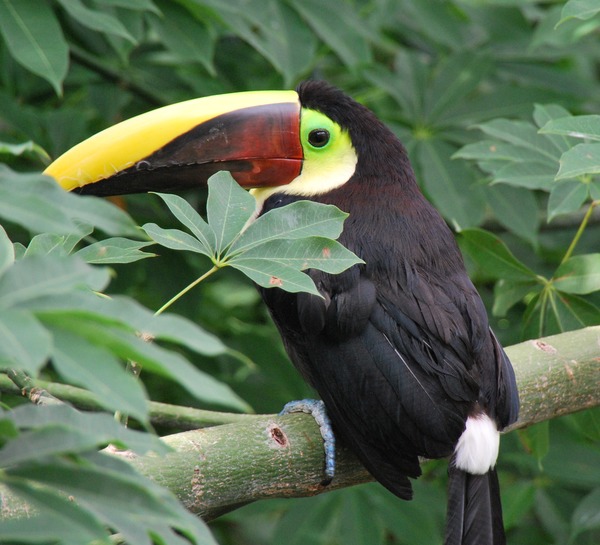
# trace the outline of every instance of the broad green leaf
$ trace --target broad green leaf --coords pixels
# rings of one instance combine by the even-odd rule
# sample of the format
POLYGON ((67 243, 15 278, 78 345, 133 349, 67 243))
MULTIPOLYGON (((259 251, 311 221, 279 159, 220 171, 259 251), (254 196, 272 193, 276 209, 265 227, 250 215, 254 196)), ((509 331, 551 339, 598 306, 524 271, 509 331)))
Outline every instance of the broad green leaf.
POLYGON ((558 180, 573 178, 588 174, 600 174, 600 144, 579 144, 563 154, 560 160, 560 168, 556 178, 558 180))
POLYGON ((577 180, 562 180, 554 183, 548 202, 548 220, 550 221, 559 215, 566 214, 579 210, 586 200, 588 196, 588 185, 577 180))
POLYGON ((141 227, 153 241, 165 247, 176 250, 190 251, 208 256, 212 258, 213 256, 200 241, 186 232, 176 229, 165 229, 160 227, 154 223, 147 223, 141 227))
POLYGON ((298 201, 284 207, 273 209, 266 213, 250 224, 240 237, 235 240, 228 252, 228 256, 233 256, 239 252, 243 252, 269 241, 277 239, 300 239, 306 237, 319 236, 337 239, 343 230, 343 222, 349 215, 332 205, 325 205, 308 201, 298 201))
POLYGON ((58 373, 69 383, 83 387, 93 393, 95 398, 104 408, 114 411, 119 411, 132 417, 143 423, 147 422, 148 418, 147 399, 141 382, 125 370, 119 361, 109 352, 102 348, 91 344, 75 334, 57 329, 52 329, 54 345, 52 356, 52 362, 58 373))
MULTIPOLYGON (((65 239, 65 235, 60 235, 52 233, 40 233, 32 238, 28 245, 23 257, 42 256, 53 254, 64 257, 68 256, 68 251, 64 248, 65 239)), ((76 238, 80 240, 81 236, 78 232, 76 238)))
POLYGON ((84 322, 66 314, 53 316, 53 324, 83 337, 91 343, 105 348, 121 358, 134 361, 142 365, 145 371, 151 372, 170 379, 178 383, 197 398, 206 402, 227 406, 244 411, 249 411, 249 406, 226 385, 218 381, 211 376, 197 369, 179 354, 165 349, 152 342, 147 342, 128 332, 110 327, 93 321, 84 322))
POLYGON ((16 262, 0 279, 0 308, 7 308, 41 296, 55 294, 64 294, 82 287, 98 291, 102 290, 108 283, 109 279, 108 269, 94 268, 74 257, 64 258, 58 256, 50 255, 48 256, 33 256, 16 262))
POLYGON ((596 200, 600 200, 600 179, 594 179, 590 181, 589 186, 589 191, 591 199, 595 201, 596 200))
POLYGON ((177 315, 165 313, 157 316, 134 300, 120 296, 108 298, 99 296, 90 292, 77 292, 55 296, 44 296, 28 302, 25 307, 35 312, 37 316, 51 324, 63 314, 72 320, 78 320, 118 327, 125 331, 138 332, 150 338, 178 343, 204 355, 213 356, 224 353, 227 349, 220 340, 189 320, 177 315))
POLYGON ((477 125, 478 128, 488 135, 522 148, 527 149, 537 154, 541 154, 547 160, 555 161, 557 158, 557 151, 553 144, 546 138, 538 133, 538 129, 531 123, 524 121, 515 121, 504 119, 495 119, 495 120, 482 124, 477 125))
POLYGON ((129 41, 135 44, 136 40, 127 30, 123 24, 115 17, 107 13, 91 9, 86 6, 79 0, 57 0, 62 6, 79 24, 92 30, 104 34, 113 34, 129 41))
POLYGON ((68 45, 64 37, 59 23, 55 16, 49 3, 35 0, 3 0, 0 4, 0 31, 11 54, 17 61, 27 69, 50 82, 58 95, 62 95, 62 83, 66 75, 68 67, 68 45))
POLYGON ((507 530, 517 526, 528 514, 536 501, 536 494, 537 486, 530 480, 522 482, 512 483, 510 487, 503 488, 503 522, 507 530))
POLYGON ((469 159, 479 161, 497 161, 499 166, 509 163, 534 162, 544 162, 544 157, 536 152, 526 148, 519 147, 509 143, 496 140, 490 140, 486 139, 464 146, 451 157, 458 158, 469 159))
POLYGON ((249 278, 262 287, 269 288, 277 287, 293 293, 304 291, 316 295, 320 295, 312 279, 306 274, 280 262, 273 261, 267 262, 263 259, 245 259, 234 262, 231 266, 246 274, 249 278))
POLYGON ((422 182, 428 194, 442 214, 461 228, 478 225, 483 218, 485 201, 482 188, 476 185, 474 173, 462 161, 454 161, 450 159, 454 150, 449 144, 440 140, 426 140, 418 144, 418 159, 423 177, 422 182))
POLYGON ((313 29, 323 42, 327 44, 342 61, 346 65, 350 67, 369 63, 371 59, 371 52, 367 41, 364 36, 365 28, 364 22, 360 19, 356 10, 352 8, 350 4, 342 3, 319 2, 318 0, 305 0, 301 2, 291 2, 292 6, 313 29))
POLYGON ((213 255, 215 252, 216 239, 214 231, 190 204, 184 199, 177 195, 156 193, 165 203, 171 212, 184 226, 188 228, 195 237, 202 243, 206 250, 206 255, 213 255))
POLYGON ((4 520, 0 523, 0 529, 3 541, 26 542, 38 543, 50 540, 60 542, 61 545, 77 545, 107 538, 107 530, 98 518, 84 508, 62 494, 57 490, 41 487, 24 478, 7 479, 6 484, 30 505, 36 508, 35 524, 28 518, 4 520))
POLYGON ((30 312, 11 309, 3 309, 0 313, 0 367, 4 368, 8 367, 23 370, 27 373, 35 376, 51 354, 52 340, 50 334, 30 312))
POLYGON ((523 300, 530 293, 541 288, 535 281, 523 282, 519 282, 504 280, 500 279, 494 286, 494 302, 492 312, 494 316, 505 316, 508 311, 516 304, 523 300))
POLYGON ((215 43, 215 38, 204 24, 198 19, 193 17, 191 13, 176 3, 170 2, 160 2, 161 16, 149 17, 149 21, 167 49, 172 52, 180 63, 200 63, 204 66, 211 76, 215 77, 216 73, 213 63, 213 59, 215 43))
POLYGON ((537 239, 537 233, 540 221, 538 215, 531 212, 537 209, 537 202, 535 196, 531 191, 505 184, 495 184, 486 188, 486 192, 487 200, 495 215, 499 222, 509 230, 531 243, 535 246, 537 239))
POLYGON ((594 140, 600 140, 600 115, 582 115, 578 116, 569 116, 551 120, 540 129, 540 134, 550 134, 563 135, 578 138, 582 138, 594 140))
POLYGON ((567 293, 576 294, 585 294, 600 290, 600 253, 575 256, 559 266, 554 275, 553 279, 553 283, 556 289, 567 293))
POLYGON ((219 172, 210 178, 208 182, 209 191, 207 202, 207 214, 208 222, 215 234, 216 240, 216 253, 220 254, 234 239, 240 233, 247 222, 254 213, 256 206, 256 201, 250 194, 239 186, 228 172, 219 172))
POLYGON ((20 225, 33 232, 44 232, 62 234, 70 234, 74 232, 87 232, 87 225, 93 225, 112 235, 139 236, 139 231, 131 218, 124 212, 106 200, 93 197, 82 197, 65 191, 49 177, 33 174, 20 174, 12 171, 4 165, 0 165, 0 216, 20 225))
POLYGON ((516 258, 499 238, 484 230, 474 228, 460 231, 459 236, 461 247, 475 261, 482 272, 492 278, 525 282, 537 280, 536 274, 516 258))
POLYGON ((0 278, 4 272, 12 266, 15 260, 15 254, 13 245, 2 225, 0 225, 0 278))
MULTIPOLYGON (((151 451, 160 454, 168 453, 172 450, 155 435, 126 428, 116 421, 112 414, 85 412, 79 411, 66 404, 44 406, 22 405, 7 412, 2 416, 22 429, 33 430, 44 430, 50 428, 63 429, 65 434, 69 431, 74 432, 73 443, 86 444, 88 435, 94 446, 112 443, 126 447, 139 454, 144 454, 151 451)), ((26 455, 30 459, 35 459, 35 453, 30 449, 20 454, 17 448, 11 447, 9 451, 2 448, 0 457, 10 452, 13 460, 21 462, 26 455)), ((60 445, 60 441, 50 438, 48 446, 44 447, 50 452, 66 452, 65 447, 60 445)))
POLYGON ((570 115, 568 111, 560 105, 552 104, 543 105, 535 104, 533 116, 536 125, 540 128, 537 133, 543 134, 556 148, 561 153, 563 153, 575 145, 576 141, 568 135, 560 134, 552 134, 544 130, 545 126, 560 119, 570 115))
POLYGON ((600 7, 595 0, 570 0, 562 7, 561 19, 558 23, 557 26, 573 18, 584 20, 590 19, 600 12, 600 7))
POLYGON ((142 259, 156 256, 156 254, 141 251, 141 248, 147 247, 152 242, 141 242, 119 237, 115 237, 96 242, 85 247, 75 253, 75 255, 84 261, 91 264, 98 264, 131 263, 142 259))
POLYGON ((520 187, 528 189, 539 189, 549 192, 555 182, 555 178, 558 167, 558 162, 547 161, 545 162, 522 162, 509 164, 502 167, 494 173, 494 178, 493 183, 504 183, 516 187, 520 187))
POLYGON ((298 240, 273 240, 250 250, 228 261, 229 265, 236 267, 248 260, 257 263, 262 259, 265 264, 268 269, 273 261, 283 265, 292 267, 300 271, 308 269, 317 269, 332 274, 337 274, 356 264, 365 263, 336 241, 321 237, 311 237, 310 239, 298 240))

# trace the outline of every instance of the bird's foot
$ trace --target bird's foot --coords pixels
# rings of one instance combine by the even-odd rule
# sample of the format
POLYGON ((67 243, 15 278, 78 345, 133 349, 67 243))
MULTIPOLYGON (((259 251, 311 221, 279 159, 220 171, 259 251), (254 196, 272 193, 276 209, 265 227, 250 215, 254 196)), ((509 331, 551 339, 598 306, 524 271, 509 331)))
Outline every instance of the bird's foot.
POLYGON ((321 483, 324 487, 332 482, 335 472, 335 437, 332 428, 331 422, 327 414, 323 400, 305 399, 303 400, 289 402, 285 405, 280 413, 282 415, 298 412, 310 414, 319 426, 320 432, 323 439, 325 455, 325 466, 324 471, 325 477, 321 483))

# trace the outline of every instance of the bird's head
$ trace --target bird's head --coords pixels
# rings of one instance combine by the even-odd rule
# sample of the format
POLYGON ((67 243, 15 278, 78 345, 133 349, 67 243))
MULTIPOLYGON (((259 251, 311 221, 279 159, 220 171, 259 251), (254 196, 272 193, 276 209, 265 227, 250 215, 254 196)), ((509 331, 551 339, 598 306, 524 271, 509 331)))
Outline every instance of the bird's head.
POLYGON ((296 91, 259 91, 228 94, 196 99, 160 108, 122 122, 93 136, 66 152, 48 167, 45 173, 53 177, 67 190, 102 196, 151 191, 165 192, 203 186, 211 175, 220 170, 228 170, 241 186, 253 189, 261 200, 276 191, 307 197, 325 193, 346 183, 361 171, 368 171, 382 164, 384 154, 403 153, 402 146, 372 113, 340 91, 323 82, 309 81, 300 85, 296 91))

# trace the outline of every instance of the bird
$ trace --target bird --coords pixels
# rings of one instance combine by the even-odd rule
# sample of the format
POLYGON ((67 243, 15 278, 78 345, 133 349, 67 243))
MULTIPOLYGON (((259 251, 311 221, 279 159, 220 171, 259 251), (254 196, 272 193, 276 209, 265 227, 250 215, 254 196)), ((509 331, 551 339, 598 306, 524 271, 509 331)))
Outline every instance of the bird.
POLYGON ((276 288, 259 288, 294 366, 321 397, 337 438, 350 448, 376 480, 401 499, 412 499, 411 480, 421 476, 420 459, 448 458, 448 503, 445 532, 445 545, 498 545, 506 543, 496 466, 501 431, 518 420, 519 396, 513 367, 489 324, 484 304, 470 279, 451 228, 421 192, 404 145, 372 111, 326 81, 307 80, 292 91, 252 91, 204 97, 160 108, 106 129, 62 155, 45 170, 69 191, 102 196, 152 191, 173 191, 201 186, 215 172, 228 169, 241 186, 252 189, 259 215, 302 199, 333 205, 349 214, 339 241, 364 261, 337 275, 308 270, 320 294, 292 293, 276 288))

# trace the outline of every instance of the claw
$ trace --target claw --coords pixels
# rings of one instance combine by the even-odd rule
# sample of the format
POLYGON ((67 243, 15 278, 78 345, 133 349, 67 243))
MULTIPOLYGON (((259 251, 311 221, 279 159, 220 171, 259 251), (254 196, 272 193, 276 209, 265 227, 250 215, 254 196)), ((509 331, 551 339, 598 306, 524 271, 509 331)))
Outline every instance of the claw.
POLYGON ((324 471, 325 477, 321 483, 324 486, 330 484, 334 477, 335 471, 335 436, 333 432, 331 422, 327 414, 323 400, 305 399, 303 400, 289 402, 285 405, 280 413, 282 415, 298 412, 310 414, 318 424, 324 444, 325 458, 325 466, 324 471))

